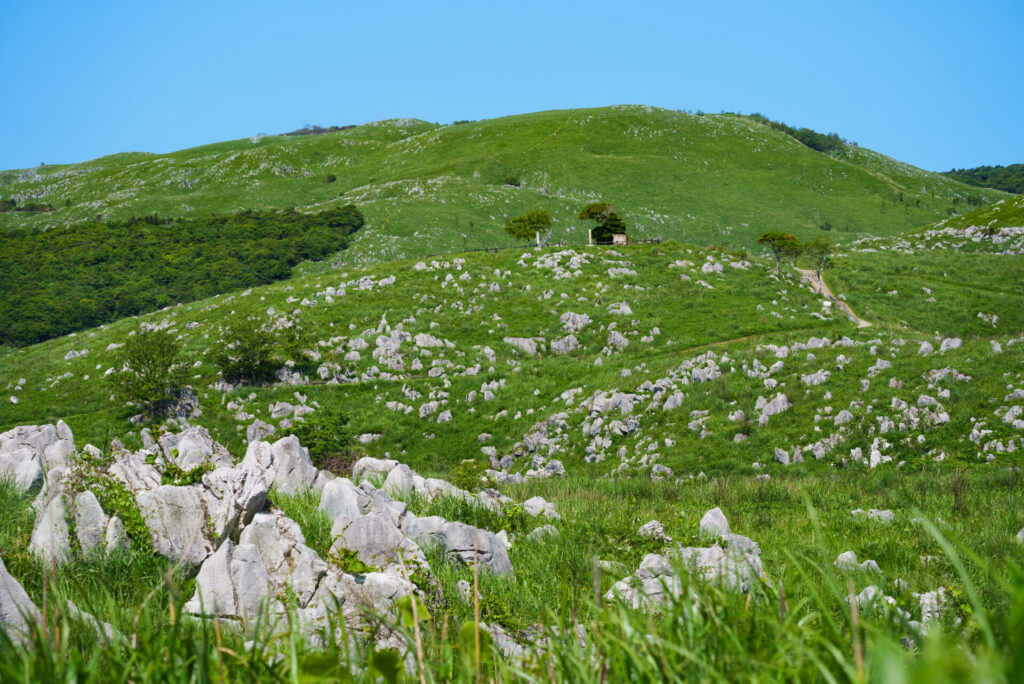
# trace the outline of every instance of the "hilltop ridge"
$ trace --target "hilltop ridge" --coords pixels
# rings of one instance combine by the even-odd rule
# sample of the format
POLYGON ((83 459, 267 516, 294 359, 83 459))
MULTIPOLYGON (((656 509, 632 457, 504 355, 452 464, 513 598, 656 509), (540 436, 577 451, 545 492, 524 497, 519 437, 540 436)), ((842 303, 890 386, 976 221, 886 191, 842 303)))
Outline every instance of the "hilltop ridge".
POLYGON ((56 229, 83 220, 119 220, 142 214, 174 216, 294 207, 306 212, 354 202, 368 221, 345 258, 357 262, 407 258, 510 242, 501 229, 506 219, 531 209, 546 208, 556 220, 552 240, 581 243, 586 237, 575 217, 582 205, 597 200, 615 202, 633 235, 746 247, 763 231, 784 228, 804 240, 829 229, 835 237, 888 235, 918 227, 1008 196, 1001 192, 968 186, 861 147, 846 146, 830 155, 813 150, 754 117, 729 114, 696 115, 644 106, 618 106, 589 109, 554 110, 444 126, 414 119, 388 119, 322 135, 257 136, 163 154, 125 153, 82 163, 0 173, 0 196, 48 205, 50 211, 0 213, 0 232, 56 229))

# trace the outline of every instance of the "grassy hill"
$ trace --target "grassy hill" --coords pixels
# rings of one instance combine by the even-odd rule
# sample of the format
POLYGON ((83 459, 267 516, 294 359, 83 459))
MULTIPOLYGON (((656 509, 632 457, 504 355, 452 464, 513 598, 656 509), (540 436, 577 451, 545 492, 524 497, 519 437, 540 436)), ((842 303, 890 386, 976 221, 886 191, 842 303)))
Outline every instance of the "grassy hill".
MULTIPOLYGON (((674 243, 619 248, 513 250, 350 267, 218 296, 0 355, 0 377, 9 379, 0 408, 0 427, 66 420, 80 445, 118 438, 133 450, 142 446, 133 408, 112 400, 104 377, 120 344, 143 323, 164 327, 181 339, 200 406, 189 422, 206 427, 237 459, 245 452, 244 429, 257 417, 281 434, 295 415, 271 415, 279 401, 302 407, 308 422, 337 409, 349 416, 351 432, 368 436, 358 453, 397 459, 425 475, 473 480, 495 458, 514 456, 508 472, 522 474, 559 460, 565 476, 492 484, 515 502, 540 494, 558 509, 557 536, 538 544, 525 536, 548 521, 440 502, 409 501, 410 509, 510 533, 514 577, 481 576, 481 618, 526 642, 539 624, 584 625, 594 639, 624 639, 630 652, 726 651, 712 669, 738 676, 755 670, 768 679, 810 679, 815 672, 839 670, 857 682, 847 596, 873 586, 893 597, 893 609, 864 603, 865 657, 873 680, 884 681, 886 667, 905 668, 932 682, 929 666, 943 673, 1012 666, 1018 529, 1022 527, 1021 431, 1007 415, 1024 401, 1024 326, 1017 289, 1021 259, 990 239, 966 253, 936 239, 899 236, 852 245, 826 279, 872 327, 858 329, 789 268, 777 277, 772 263, 722 249, 674 243), (660 614, 633 613, 592 599, 666 544, 637 534, 641 525, 657 518, 674 541, 701 545, 696 529, 705 510, 721 506, 733 527, 759 544, 770 584, 741 596, 696 582, 660 614), (244 314, 297 325, 306 354, 293 358, 301 385, 223 386, 211 361, 222 329, 244 314), (940 589, 944 598, 925 639, 896 614, 924 619, 922 595, 940 589), (881 571, 834 569, 836 555, 848 550, 877 563, 881 571), (893 284, 850 276, 874 263, 879 272, 906 262, 893 284), (889 524, 851 514, 855 509, 891 509, 889 524), (784 395, 789 407, 764 419, 762 401, 784 395), (578 347, 558 354, 572 326, 578 347), (696 632, 673 631, 695 619, 707 627, 696 632), (909 632, 921 651, 896 646, 909 632), (612 564, 596 577, 595 558, 612 564), (987 650, 980 621, 993 633, 987 650), (936 520, 941 533, 920 522, 936 520)), ((192 592, 194 577, 135 549, 129 558, 80 558, 56 571, 55 593, 91 608, 126 633, 137 624, 135 608, 145 596, 158 596, 140 636, 155 643, 168 628, 166 604, 192 592)), ((473 607, 459 599, 458 580, 473 581, 470 570, 430 557, 439 582, 429 602, 435 619, 427 629, 428 663, 440 673, 450 661, 451 626, 473 619, 473 607)), ((25 550, 32 524, 30 501, 0 487, 1 537, 10 569, 40 601, 43 573, 25 550)), ((309 539, 327 534, 314 497, 297 501, 277 497, 309 539)), ((590 656, 568 639, 553 642, 551 657, 598 682, 590 656)), ((287 645, 271 640, 269 650, 233 667, 255 667, 287 645)), ((708 666, 679 655, 678 670, 706 674, 708 666)), ((304 668, 316 666, 315 649, 295 646, 304 668)), ((611 662, 612 678, 629 678, 634 664, 611 662)), ((238 651, 247 635, 239 629, 223 637, 238 651)), ((524 676, 551 680, 550 669, 524 676)))
MULTIPOLYGON (((118 401, 105 377, 120 365, 119 346, 142 329, 163 328, 177 339, 197 401, 187 424, 206 428, 237 464, 247 449, 246 429, 261 420, 277 439, 297 424, 335 426, 342 413, 354 438, 334 472, 353 476, 348 459, 364 455, 395 459, 424 475, 499 491, 503 507, 478 507, 458 497, 405 501, 410 512, 507 532, 512 575, 476 574, 425 547, 431 570, 413 577, 433 620, 419 622, 428 681, 474 681, 474 621, 501 627, 517 644, 537 644, 536 660, 490 659, 490 632, 481 637, 484 676, 496 681, 818 680, 843 682, 1009 680, 1020 667, 1021 562, 1024 431, 1024 242, 1020 198, 972 189, 857 147, 830 158, 748 117, 698 116, 632 107, 537 114, 445 127, 414 121, 382 122, 327 135, 235 141, 162 156, 133 154, 18 174, 0 189, 54 207, 52 213, 0 212, 0 229, 9 233, 54 230, 102 211, 107 220, 153 212, 181 216, 296 205, 308 212, 354 203, 368 216, 354 246, 327 264, 306 263, 290 279, 179 304, 23 348, 0 350, 0 429, 66 421, 80 453, 71 461, 73 480, 87 482, 118 441, 133 452, 144 445, 138 407, 118 401), (741 591, 700 578, 679 562, 682 591, 658 610, 634 610, 600 597, 654 554, 720 542, 701 531, 703 514, 715 506, 755 545, 766 577, 741 591), (504 217, 542 206, 558 218, 554 239, 581 240, 577 208, 599 198, 618 202, 635 235, 690 238, 628 247, 558 247, 421 255, 500 241, 504 217), (860 329, 793 269, 745 252, 764 229, 786 228, 806 240, 827 221, 843 244, 824 280, 871 326, 860 329), (226 329, 250 316, 288 332, 274 354, 279 381, 257 386, 226 384, 215 363, 226 329), (527 516, 522 503, 538 494, 555 506, 558 519, 527 516), (640 534, 653 519, 674 542, 640 534), (850 551, 867 564, 840 568, 838 555, 850 551), (479 614, 463 592, 479 580, 479 614), (890 513, 888 522, 861 514, 867 509, 890 513)), ((67 564, 51 568, 29 551, 37 514, 29 495, 0 480, 0 556, 6 569, 47 612, 26 651, 0 638, 0 680, 203 678, 218 668, 230 680, 286 680, 317 673, 372 682, 388 653, 327 651, 287 623, 264 629, 181 618, 199 578, 141 544, 108 554, 73 551, 67 564), (133 640, 131 650, 68 615, 70 599, 133 640)), ((310 546, 327 557, 332 525, 315 491, 290 498, 277 489, 266 506, 293 519, 310 546)), ((407 651, 405 681, 417 681, 411 634, 393 644, 407 651)), ((167 418, 147 427, 157 434, 182 430, 183 422, 167 418)), ((357 587, 367 569, 344 566, 357 587)), ((116 505, 139 514, 131 492, 116 505)))
POLYGON ((169 216, 248 209, 297 207, 308 212, 340 203, 356 203, 369 221, 344 260, 378 262, 510 242, 501 229, 506 219, 533 208, 547 208, 556 219, 553 241, 583 242, 587 235, 575 217, 582 205, 597 200, 616 202, 633 235, 747 247, 764 231, 784 229, 806 240, 827 224, 840 237, 895 234, 1007 196, 918 169, 864 148, 848 147, 832 156, 817 152, 753 118, 734 115, 693 115, 642 106, 621 106, 595 109, 552 111, 446 126, 408 119, 381 121, 326 135, 253 137, 164 154, 125 153, 78 164, 49 166, 0 174, 0 197, 48 205, 52 212, 0 212, 0 232, 55 228, 102 215, 106 221, 153 213, 169 216))

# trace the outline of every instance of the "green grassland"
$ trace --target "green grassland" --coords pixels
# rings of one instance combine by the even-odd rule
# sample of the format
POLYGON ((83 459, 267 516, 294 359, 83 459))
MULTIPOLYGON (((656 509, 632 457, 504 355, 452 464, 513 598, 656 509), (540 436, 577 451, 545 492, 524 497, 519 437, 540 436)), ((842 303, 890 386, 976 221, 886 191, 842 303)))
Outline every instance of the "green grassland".
POLYGON ((52 212, 0 212, 0 230, 52 229, 101 216, 110 221, 155 212, 163 216, 296 207, 305 212, 351 202, 359 206, 369 221, 344 259, 348 262, 393 260, 510 242, 501 229, 507 219, 531 209, 548 209, 556 220, 552 241, 585 242, 587 234, 575 217, 583 205, 596 200, 616 202, 633 235, 744 247, 764 231, 784 229, 806 240, 827 224, 841 237, 895 234, 1007 196, 1006 193, 968 186, 938 174, 929 173, 864 148, 848 146, 831 156, 815 151, 752 118, 735 115, 693 115, 648 107, 624 106, 597 109, 550 111, 448 126, 407 119, 381 121, 330 134, 306 136, 266 136, 220 143, 166 154, 126 153, 87 162, 3 173, 0 196, 34 200, 54 207, 52 212))
POLYGON ((993 228, 1018 227, 1024 225, 1024 197, 1018 196, 1005 198, 995 204, 968 212, 942 221, 937 224, 938 227, 944 227, 961 228, 969 226, 989 227, 993 228))
MULTIPOLYGON (((407 500, 411 511, 508 532, 513 576, 480 575, 480 617, 525 644, 541 637, 538 654, 524 661, 490 657, 489 636, 482 642, 482 678, 497 681, 1014 681, 1023 667, 1024 559, 1016 535, 1024 525, 1021 429, 1007 416, 1024 402, 1024 250, 1015 200, 1005 200, 916 232, 906 230, 945 216, 962 186, 856 147, 834 160, 746 118, 617 108, 540 114, 445 127, 417 122, 388 122, 328 135, 225 143, 167 156, 125 155, 91 162, 93 171, 60 179, 84 184, 187 163, 202 181, 188 189, 146 181, 134 196, 96 210, 132 214, 143 203, 170 215, 192 200, 196 211, 232 211, 250 202, 299 204, 309 210, 353 201, 370 222, 346 258, 301 266, 291 279, 218 295, 0 354, 0 429, 65 420, 79 444, 141 446, 137 409, 115 399, 106 377, 120 344, 143 325, 164 327, 179 339, 201 410, 190 418, 241 459, 247 426, 258 418, 285 432, 288 420, 270 416, 277 401, 310 407, 309 421, 338 410, 348 416, 356 454, 395 458, 423 475, 474 482, 495 457, 516 456, 507 472, 522 475, 558 458, 565 476, 487 483, 518 503, 538 494, 554 504, 562 519, 531 518, 513 504, 499 512, 454 499, 407 500), (767 581, 742 594, 694 580, 659 611, 633 611, 599 597, 666 543, 638 535, 638 527, 656 518, 676 543, 704 545, 697 527, 705 511, 721 506, 734 530, 760 544, 767 581), (463 246, 462 235, 496 239, 505 216, 544 206, 558 218, 555 239, 580 237, 566 230, 579 204, 614 198, 641 235, 688 236, 688 241, 623 247, 558 247, 422 256, 463 246), (243 315, 299 330, 297 352, 275 359, 303 378, 300 385, 225 386, 212 360, 223 330, 243 315), (824 281, 872 326, 860 329, 792 269, 741 251, 764 229, 784 226, 806 239, 826 220, 843 243, 824 281), (944 609, 924 635, 906 620, 923 618, 919 595, 942 588, 944 609), (838 570, 833 561, 844 550, 877 562, 881 572, 838 570), (849 599, 871 584, 894 601, 852 612, 849 599), (761 403, 784 395, 787 410, 759 419, 761 403), (537 543, 526 535, 550 521, 559 533, 537 543), (268 165, 245 183, 231 184, 255 159, 268 165), (888 524, 852 513, 871 508, 894 512, 888 524), (578 346, 560 355, 553 344, 572 333, 578 346), (307 177, 283 175, 276 163, 310 171, 307 177), (531 338, 538 350, 530 353, 509 338, 531 338), (590 320, 570 332, 569 312, 590 320)), ((196 577, 142 549, 47 568, 27 550, 35 514, 29 498, 0 482, 0 553, 8 569, 49 612, 34 649, 20 653, 0 641, 0 680, 77 680, 382 681, 386 668, 370 651, 326 652, 289 629, 254 633, 180 617, 196 577), (133 647, 96 637, 65 611, 67 598, 111 624, 133 647)), ((476 681, 473 641, 460 627, 477 619, 456 585, 474 574, 427 548, 436 581, 426 596, 433 620, 422 623, 426 681, 476 681)), ((331 527, 313 494, 291 498, 275 492, 272 502, 300 524, 311 548, 325 550, 331 527)), ((7 231, 72 218, 75 206, 46 215, 0 214, 7 231)))
MULTIPOLYGON (((666 648, 688 647, 718 654, 714 664, 676 654, 674 676, 652 664, 618 662, 610 666, 621 675, 650 666, 644 679, 718 675, 768 679, 807 678, 827 671, 842 681, 857 681, 844 605, 848 579, 856 591, 875 583, 913 613, 917 593, 945 587, 950 597, 942 625, 915 653, 896 647, 902 631, 882 614, 865 614, 867 672, 876 680, 893 667, 913 678, 979 673, 964 647, 986 654, 985 667, 1011 667, 998 659, 1012 641, 1010 569, 1021 557, 1012 535, 1023 525, 1019 455, 994 447, 1020 439, 1020 432, 999 419, 1010 390, 1024 385, 1024 325, 1013 289, 1022 257, 924 249, 912 255, 850 252, 826 278, 873 327, 859 330, 788 270, 777 278, 770 263, 725 251, 671 243, 618 249, 524 250, 389 263, 307 276, 196 302, 8 353, 0 358, 0 378, 26 378, 16 404, 0 404, 0 428, 65 419, 81 443, 119 438, 137 446, 131 408, 112 403, 102 375, 109 364, 108 344, 122 340, 142 322, 167 324, 182 339, 201 399, 202 415, 194 419, 239 457, 244 450, 241 432, 253 415, 270 422, 269 405, 280 400, 341 409, 351 418, 353 432, 381 435, 363 448, 370 455, 395 457, 423 473, 448 477, 464 458, 486 464, 477 436, 487 431, 498 454, 525 453, 512 470, 525 472, 534 457, 521 444, 535 424, 565 411, 567 427, 554 455, 566 465, 566 477, 499 486, 516 501, 542 494, 560 511, 559 536, 537 545, 524 537, 542 522, 447 502, 409 502, 416 511, 510 532, 515 578, 481 577, 481 617, 526 640, 538 624, 588 624, 603 640, 615 634, 640 655, 653 645, 630 637, 638 629, 666 648), (672 604, 665 619, 645 618, 594 602, 594 558, 619 562, 629 571, 662 544, 636 536, 639 525, 657 518, 674 540, 698 544, 697 521, 712 506, 722 506, 735 529, 760 543, 772 587, 759 588, 753 608, 711 587, 694 587, 707 601, 672 604), (217 390, 215 369, 204 360, 220 327, 241 314, 267 315, 270 308, 301 326, 305 343, 342 365, 342 384, 320 383, 312 365, 304 365, 314 384, 217 390), (635 394, 636 433, 611 437, 604 461, 587 462, 588 397, 598 391, 635 394), (568 311, 590 315, 574 354, 523 356, 504 337, 556 338, 566 334, 559 316, 568 311), (403 370, 389 369, 370 356, 375 338, 399 327, 413 335, 428 334, 453 344, 419 349, 403 341, 403 370), (910 294, 909 282, 933 287, 937 303, 912 295, 887 308, 875 282, 852 276, 871 267, 875 276, 901 264, 892 286, 910 294), (897 397, 913 405, 921 394, 937 396, 950 421, 905 426, 891 403, 897 397), (823 457, 785 466, 773 460, 774 450, 802 447, 835 433, 841 437, 823 457), (684 395, 677 409, 663 410, 639 386, 668 377, 684 395), (831 561, 848 548, 881 566, 882 576, 834 571, 831 561), (794 406, 759 426, 754 400, 785 392, 794 406), (728 619, 728 626, 678 633, 672 615, 696 606, 719 613, 689 615, 687 625, 728 619), (722 370, 718 378, 681 385, 695 359, 710 359, 722 370), (850 458, 853 448, 869 453, 877 437, 890 460, 873 469, 850 458), (962 336, 962 348, 919 355, 919 342, 962 336), (851 516, 854 508, 892 509, 897 519, 889 525, 851 516), (986 615, 1003 650, 987 651, 974 615, 986 615), (454 415, 447 423, 414 410, 432 397, 454 415), (954 269, 975 279, 976 289, 943 285, 941 272, 954 269), (607 336, 612 323, 631 342, 624 350, 607 354, 607 336), (371 343, 358 362, 339 359, 355 337, 371 343), (834 429, 831 419, 845 407, 855 415, 847 429, 834 429), (822 385, 807 386, 801 378, 824 368, 832 374, 822 385), (467 399, 489 382, 500 383, 490 401, 467 399), (823 336, 850 346, 798 347, 823 336), (653 462, 672 468, 672 476, 652 480, 653 462), (628 301, 632 314, 612 314, 608 305, 628 301), (975 317, 979 310, 1000 316, 995 327, 975 317), (879 432, 883 415, 898 423, 891 431, 879 432), (923 516, 939 525, 935 535, 917 520, 923 516), (725 265, 721 274, 701 270, 716 261, 725 265), (70 350, 89 350, 84 357, 63 360, 70 350), (747 412, 744 422, 728 419, 737 408, 747 412), (575 387, 582 391, 567 403, 562 393, 575 387), (880 358, 893 367, 871 373, 880 358), (408 415, 387 402, 411 405, 408 415)), ((192 591, 187 573, 167 585, 158 579, 162 566, 143 556, 74 562, 58 571, 56 593, 83 603, 127 633, 140 618, 126 607, 148 588, 164 612, 142 611, 154 636, 168 629, 166 607, 192 591), (94 581, 98 566, 115 579, 107 585, 94 581)), ((437 558, 432 561, 440 586, 427 654, 433 679, 458 678, 460 655, 446 627, 472 618, 472 608, 460 602, 456 582, 472 575, 437 558)), ((9 568, 41 598, 39 571, 25 549, 32 513, 12 516, 4 552, 9 568)), ((600 678, 566 642, 557 642, 555 678, 600 678)), ((232 676, 271 676, 275 641, 268 638, 267 654, 227 662, 232 676)), ((212 657, 199 624, 178 626, 182 659, 212 657)), ((325 532, 313 499, 284 504, 313 539, 325 532)), ((495 678, 552 678, 549 666, 533 674, 493 664, 495 678)), ((317 661, 313 647, 300 644, 293 650, 299 670, 317 661)), ((602 593, 623 575, 612 570, 598 579, 602 593)), ((19 511, 27 502, 10 500, 4 510, 19 511)), ((223 637, 238 648, 244 634, 223 637)))

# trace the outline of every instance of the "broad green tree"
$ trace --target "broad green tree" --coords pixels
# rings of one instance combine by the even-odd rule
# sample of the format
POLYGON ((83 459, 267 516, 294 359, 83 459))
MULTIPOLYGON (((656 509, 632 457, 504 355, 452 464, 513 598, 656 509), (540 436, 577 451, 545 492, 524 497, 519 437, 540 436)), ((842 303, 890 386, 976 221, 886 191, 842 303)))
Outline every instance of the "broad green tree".
POLYGON ((781 264, 784 259, 794 259, 800 252, 800 244, 797 238, 790 234, 778 232, 767 232, 757 239, 757 242, 768 247, 776 261, 777 273, 781 273, 781 264))
POLYGON ((505 226, 506 232, 514 238, 528 241, 532 241, 539 234, 543 238, 549 233, 552 225, 552 218, 547 210, 535 210, 516 217, 507 222, 505 226))
POLYGON ((592 236, 595 243, 611 243, 613 234, 626 232, 626 224, 618 215, 614 204, 603 202, 588 204, 577 217, 581 220, 591 220, 595 222, 595 226, 592 230, 592 236))
POLYGON ((835 247, 833 242, 827 238, 822 236, 813 239, 804 244, 801 250, 803 255, 814 271, 820 284, 823 272, 832 266, 832 257, 835 251, 835 247))

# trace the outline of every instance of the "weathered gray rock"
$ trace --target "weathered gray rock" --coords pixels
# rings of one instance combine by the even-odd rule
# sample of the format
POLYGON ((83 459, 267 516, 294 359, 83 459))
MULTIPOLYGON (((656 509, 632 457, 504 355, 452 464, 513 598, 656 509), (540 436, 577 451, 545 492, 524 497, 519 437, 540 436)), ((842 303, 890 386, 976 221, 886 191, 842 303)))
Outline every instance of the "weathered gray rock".
POLYGON ((833 421, 833 424, 837 427, 848 423, 852 421, 854 417, 852 413, 846 409, 842 409, 836 416, 833 421))
POLYGON ((550 346, 552 354, 565 354, 573 352, 579 348, 579 343, 577 339, 574 335, 570 334, 567 336, 553 340, 550 346))
POLYGON ((522 504, 524 510, 527 514, 535 517, 541 515, 553 520, 560 520, 561 518, 555 509, 554 505, 538 495, 529 499, 522 504))
POLYGON ((140 511, 149 529, 154 551, 172 560, 179 560, 194 566, 202 564, 213 551, 213 543, 205 537, 207 517, 203 485, 197 484, 188 487, 164 485, 152 490, 145 490, 137 493, 136 500, 140 511))
POLYGON ((105 549, 107 554, 123 551, 129 549, 129 539, 123 523, 119 517, 114 514, 108 521, 104 535, 105 549))
POLYGON ((859 565, 857 557, 854 551, 849 550, 839 555, 834 563, 834 565, 837 569, 845 571, 854 571, 858 569, 859 565))
POLYGON ((513 346, 523 354, 531 357, 536 355, 538 349, 536 341, 531 338, 513 337, 505 337, 504 342, 513 346))
POLYGON ((699 524, 700 530, 702 534, 719 537, 727 535, 731 532, 728 521, 720 508, 716 507, 706 512, 699 524))
POLYGON ((607 600, 621 600, 634 609, 659 605, 670 597, 678 597, 682 588, 681 580, 673 570, 667 558, 657 554, 648 554, 642 561, 634 576, 620 580, 603 596, 607 600))
POLYGON ((360 492, 351 481, 346 478, 336 478, 325 485, 322 492, 319 508, 326 513, 333 520, 343 518, 349 523, 353 522, 362 515, 360 500, 360 492))
POLYGON ((251 544, 257 549, 271 584, 275 589, 290 588, 301 607, 308 605, 328 567, 327 563, 308 547, 299 525, 279 512, 257 514, 252 521, 240 534, 239 545, 251 544))
POLYGON ((894 513, 890 510, 869 509, 868 512, 858 508, 851 512, 853 516, 863 515, 875 520, 883 522, 890 522, 895 518, 894 513))
POLYGON ((342 518, 337 519, 330 533, 336 538, 331 550, 346 549, 356 552, 363 563, 379 567, 398 562, 400 555, 408 563, 426 563, 421 550, 414 541, 403 535, 391 517, 377 511, 358 518, 350 523, 342 518))
POLYGON ((89 555, 96 547, 102 548, 105 542, 108 520, 98 500, 93 492, 88 490, 77 494, 74 505, 75 534, 83 554, 89 555))
POLYGON ((527 540, 535 543, 539 543, 549 539, 557 538, 560 534, 557 528, 549 524, 547 525, 543 525, 533 530, 526 535, 527 540))
POLYGON ((621 351, 629 346, 629 340, 616 330, 611 330, 608 335, 607 342, 608 347, 621 351))
POLYGON ((64 490, 62 486, 58 484, 49 491, 44 491, 33 505, 36 509, 36 519, 29 546, 29 550, 48 562, 62 563, 66 561, 71 549, 64 490))
POLYGON ((681 406, 685 396, 682 392, 675 392, 666 399, 663 405, 663 410, 672 410, 681 406))
POLYGON ((308 449, 304 448, 296 436, 291 435, 275 442, 272 447, 274 475, 273 484, 278 490, 287 495, 293 495, 312 488, 318 474, 317 468, 313 464, 309 455, 308 449))
POLYGON ((866 560, 861 563, 859 567, 862 572, 869 572, 879 574, 881 574, 881 570, 876 561, 874 560, 866 560))
POLYGON ((187 428, 179 433, 166 433, 160 437, 160 445, 164 454, 170 454, 176 465, 186 472, 207 462, 217 466, 227 467, 232 465, 232 458, 229 452, 221 445, 215 442, 205 428, 196 426, 187 428), (176 449, 177 456, 172 455, 176 449))
POLYGON ((579 314, 572 312, 565 312, 560 317, 563 327, 567 332, 572 333, 578 332, 591 322, 591 320, 588 314, 579 314))
POLYGON ((363 457, 357 461, 353 468, 353 473, 352 482, 358 484, 370 477, 378 474, 385 477, 392 469, 398 465, 397 461, 389 459, 381 459, 370 457, 363 457))
POLYGON ((12 479, 16 488, 21 492, 27 492, 42 486, 44 481, 44 473, 42 460, 39 454, 26 450, 22 452, 6 453, 0 453, 0 479, 12 479))
POLYGON ((812 374, 801 375, 801 380, 805 385, 812 386, 816 386, 822 384, 827 381, 830 376, 830 372, 826 370, 820 370, 812 374))
POLYGON ((450 555, 455 557, 467 565, 472 565, 475 559, 483 566, 498 574, 510 574, 513 570, 505 542, 493 533, 458 522, 448 522, 443 532, 443 545, 450 555))
POLYGON ((249 523, 257 512, 263 509, 271 487, 280 468, 273 446, 265 442, 255 442, 248 445, 245 457, 236 468, 218 468, 203 476, 201 496, 205 505, 214 547, 249 523))
POLYGON ((706 548, 694 547, 681 548, 679 552, 682 562, 711 582, 720 582, 727 588, 745 592, 756 579, 765 575, 758 555, 731 551, 727 552, 717 545, 706 548))
MULTIPOLYGON (((383 489, 391 495, 404 497, 415 491, 415 477, 418 477, 406 464, 399 464, 390 471, 383 485, 383 489)), ((426 486, 421 484, 421 488, 426 486)))
POLYGON ((272 425, 256 418, 247 428, 246 433, 247 443, 250 443, 263 440, 274 433, 276 428, 272 425))
POLYGON ((946 338, 942 340, 940 347, 940 353, 944 353, 947 351, 960 348, 962 345, 962 340, 959 338, 946 338))
POLYGON ((784 394, 779 393, 771 400, 765 403, 760 409, 759 425, 763 426, 766 425, 770 417, 781 413, 791 408, 792 404, 784 394))
POLYGON ((66 467, 68 463, 67 458, 75 452, 74 438, 68 426, 62 420, 53 425, 29 426, 19 426, 0 434, 0 476, 8 474, 17 478, 16 473, 9 472, 10 469, 17 469, 18 465, 35 456, 43 470, 66 467))
POLYGON ((198 615, 212 615, 238 618, 248 625, 260 617, 265 601, 269 595, 269 577, 257 547, 252 544, 240 544, 236 547, 229 539, 204 562, 196 578, 196 590, 194 596, 184 607, 187 612, 198 615))
POLYGON ((271 418, 276 419, 284 418, 292 413, 295 407, 291 403, 280 401, 270 406, 270 410, 271 418))
POLYGON ((27 635, 30 625, 41 620, 41 615, 38 609, 28 596, 21 584, 13 577, 8 572, 2 558, 0 558, 0 627, 13 639, 23 638, 27 635))
POLYGON ((131 491, 136 492, 155 489, 161 485, 161 473, 156 467, 146 462, 142 452, 134 454, 119 454, 115 456, 113 462, 108 469, 109 474, 115 477, 127 486, 131 491))
POLYGON ((662 524, 657 520, 651 520, 643 525, 637 530, 637 534, 642 537, 665 541, 671 541, 671 539, 666 533, 662 524))
POLYGON ((668 477, 672 477, 674 473, 672 469, 662 464, 654 464, 651 469, 651 478, 654 480, 660 480, 668 477))

